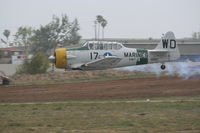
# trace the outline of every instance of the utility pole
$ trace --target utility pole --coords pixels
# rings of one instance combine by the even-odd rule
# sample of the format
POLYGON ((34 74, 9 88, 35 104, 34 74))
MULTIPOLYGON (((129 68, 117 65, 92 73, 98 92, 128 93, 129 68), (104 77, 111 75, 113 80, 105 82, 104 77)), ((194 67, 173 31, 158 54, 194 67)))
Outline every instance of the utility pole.
POLYGON ((199 25, 199 30, 198 35, 198 39, 200 39, 200 23, 199 25))
POLYGON ((94 23, 94 27, 95 37, 95 42, 97 39, 97 21, 95 19, 94 23))

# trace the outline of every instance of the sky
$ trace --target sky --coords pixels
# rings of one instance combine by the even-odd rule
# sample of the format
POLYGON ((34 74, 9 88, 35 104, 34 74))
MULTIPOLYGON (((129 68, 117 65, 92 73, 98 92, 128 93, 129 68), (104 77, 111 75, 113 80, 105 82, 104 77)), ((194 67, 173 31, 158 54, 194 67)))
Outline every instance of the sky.
POLYGON ((9 29, 13 36, 17 30, 21 26, 28 26, 33 27, 36 29, 40 27, 40 25, 45 25, 49 23, 52 19, 53 14, 57 16, 61 17, 62 14, 67 14, 71 22, 76 18, 78 19, 80 27, 80 31, 79 32, 82 38, 94 38, 94 21, 97 15, 102 15, 108 22, 108 23, 105 29, 105 38, 150 38, 148 37, 156 38, 160 38, 162 34, 168 31, 173 31, 177 38, 191 37, 192 32, 196 32, 200 31, 200 0, 0 0, 0 38, 4 38, 3 33, 4 29, 9 29))

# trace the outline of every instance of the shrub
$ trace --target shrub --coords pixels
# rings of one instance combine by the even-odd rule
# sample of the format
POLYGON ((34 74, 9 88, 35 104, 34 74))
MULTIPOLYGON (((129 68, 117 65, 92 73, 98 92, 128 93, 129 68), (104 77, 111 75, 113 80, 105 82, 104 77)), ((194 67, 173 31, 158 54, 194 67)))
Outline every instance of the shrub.
POLYGON ((44 53, 40 52, 39 52, 34 55, 33 56, 31 59, 31 60, 26 59, 22 65, 18 68, 17 73, 18 74, 33 74, 46 73, 48 68, 49 68, 49 62, 48 58, 44 53))

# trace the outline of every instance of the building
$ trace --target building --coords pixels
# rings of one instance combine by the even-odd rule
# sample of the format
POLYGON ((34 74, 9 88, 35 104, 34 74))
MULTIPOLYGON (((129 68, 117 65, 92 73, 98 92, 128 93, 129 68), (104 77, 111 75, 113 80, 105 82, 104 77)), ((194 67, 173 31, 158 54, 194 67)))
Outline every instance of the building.
POLYGON ((0 48, 0 64, 12 64, 12 56, 19 56, 20 59, 22 54, 23 56, 25 52, 25 51, 23 47, 9 47, 5 48, 0 48))

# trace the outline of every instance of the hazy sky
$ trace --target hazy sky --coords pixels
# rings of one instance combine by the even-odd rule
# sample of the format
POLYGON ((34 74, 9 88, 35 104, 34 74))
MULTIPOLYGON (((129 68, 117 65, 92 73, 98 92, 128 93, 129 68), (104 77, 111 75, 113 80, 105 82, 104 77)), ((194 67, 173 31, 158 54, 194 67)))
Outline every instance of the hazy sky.
POLYGON ((105 37, 114 38, 146 38, 151 37, 156 38, 160 38, 161 34, 166 32, 170 30, 174 32, 177 38, 190 37, 192 33, 200 30, 200 0, 0 0, 0 38, 4 38, 2 32, 3 34, 4 29, 9 29, 12 33, 16 32, 17 28, 21 26, 29 26, 37 28, 42 25, 48 24, 51 20, 53 14, 60 16, 66 13, 71 21, 77 18, 79 22, 81 28, 80 33, 83 38, 94 38, 94 21, 97 15, 101 15, 108 21, 108 25, 105 29, 105 37))

